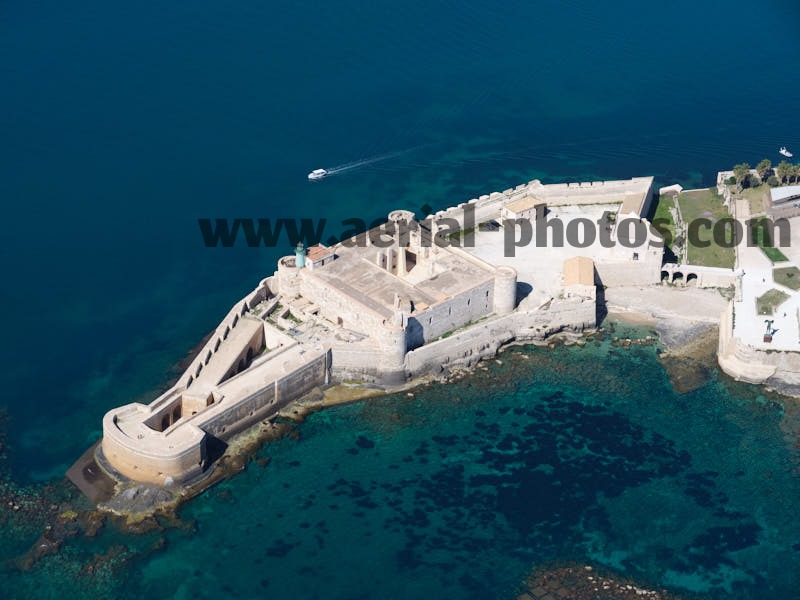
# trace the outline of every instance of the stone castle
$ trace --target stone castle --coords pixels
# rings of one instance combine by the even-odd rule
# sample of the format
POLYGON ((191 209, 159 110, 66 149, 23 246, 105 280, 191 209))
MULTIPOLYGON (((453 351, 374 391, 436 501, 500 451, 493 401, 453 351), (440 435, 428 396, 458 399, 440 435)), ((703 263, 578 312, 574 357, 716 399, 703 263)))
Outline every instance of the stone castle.
POLYGON ((652 199, 652 177, 621 181, 543 185, 538 180, 505 191, 483 196, 416 222, 409 211, 394 211, 387 216, 390 227, 370 231, 330 247, 319 245, 278 260, 277 271, 232 307, 203 348, 172 388, 147 405, 135 403, 110 410, 103 419, 103 439, 96 451, 96 463, 117 481, 129 480, 160 485, 189 485, 205 478, 231 436, 258 422, 272 417, 290 402, 333 382, 360 381, 392 386, 426 374, 438 374, 458 366, 468 366, 510 341, 538 340, 563 330, 580 331, 597 325, 597 285, 650 284, 660 281, 661 248, 600 247, 556 248, 530 244, 505 257, 502 230, 518 219, 534 219, 532 208, 546 202, 551 214, 566 223, 592 216, 616 237, 615 225, 622 216, 644 221, 652 199), (474 232, 446 233, 448 244, 431 243, 445 238, 442 224, 450 220, 464 227, 467 207, 475 217, 474 232), (460 244, 468 233, 474 235, 474 245, 460 244), (599 217, 610 212, 618 218, 607 222, 599 217))

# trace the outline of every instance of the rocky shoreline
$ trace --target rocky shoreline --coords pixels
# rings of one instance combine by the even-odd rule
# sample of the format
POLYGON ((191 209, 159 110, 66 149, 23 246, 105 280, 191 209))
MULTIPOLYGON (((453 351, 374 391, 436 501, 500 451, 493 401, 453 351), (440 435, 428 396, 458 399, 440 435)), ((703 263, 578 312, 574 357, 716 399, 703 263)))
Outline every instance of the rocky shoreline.
MULTIPOLYGON (((269 465, 269 457, 257 458, 258 452, 268 442, 287 437, 300 437, 296 425, 312 413, 330 407, 403 392, 412 398, 421 386, 451 383, 487 370, 486 362, 493 360, 502 364, 502 353, 518 346, 535 344, 528 342, 511 342, 501 348, 497 355, 485 358, 471 367, 456 368, 437 377, 426 376, 396 387, 389 388, 355 382, 343 383, 322 390, 318 389, 285 407, 277 417, 260 423, 235 437, 209 477, 193 486, 165 491, 131 483, 119 485, 115 498, 98 508, 89 508, 77 493, 63 494, 64 501, 45 506, 40 502, 24 502, 17 500, 19 493, 13 493, 6 478, 3 511, 24 513, 27 505, 38 514, 40 537, 28 552, 14 561, 15 568, 30 569, 43 557, 59 552, 69 538, 77 536, 93 537, 110 520, 122 531, 136 534, 186 526, 177 516, 177 509, 185 502, 219 482, 243 470, 254 460, 262 469, 269 465)), ((567 332, 556 334, 534 345, 554 348, 559 345, 574 345, 580 347, 607 340, 615 347, 626 349, 640 345, 661 345, 661 358, 675 389, 681 393, 700 387, 707 379, 715 366, 716 328, 708 322, 659 318, 633 311, 613 311, 600 328, 579 334, 567 332), (634 338, 616 337, 615 322, 648 327, 653 335, 647 334, 634 338)), ((525 353, 515 349, 514 353, 527 358, 525 353)))
MULTIPOLYGON (((263 445, 289 435, 299 435, 293 424, 300 423, 310 414, 330 407, 403 392, 413 398, 416 389, 429 384, 447 384, 487 369, 483 363, 497 359, 502 352, 512 347, 533 345, 551 348, 561 345, 583 346, 587 343, 609 338, 613 346, 628 348, 632 345, 655 345, 658 341, 655 335, 646 335, 635 339, 613 337, 613 322, 617 320, 636 325, 646 324, 641 319, 633 318, 629 312, 623 315, 611 314, 607 326, 579 333, 566 331, 555 334, 543 340, 529 341, 513 341, 501 347, 496 355, 485 357, 471 367, 455 367, 436 376, 428 375, 415 378, 400 386, 383 386, 354 382, 343 382, 323 390, 317 389, 286 406, 275 417, 257 424, 234 437, 225 452, 205 478, 189 486, 169 488, 131 482, 119 483, 112 498, 98 506, 100 510, 109 512, 124 519, 126 526, 138 529, 141 523, 159 515, 173 516, 180 505, 212 486, 244 469, 263 445)), ((679 342, 684 345, 674 346, 664 365, 675 373, 676 389, 701 386, 707 378, 707 344, 698 342, 706 331, 703 327, 690 329, 659 327, 657 322, 655 329, 674 343, 679 342)))

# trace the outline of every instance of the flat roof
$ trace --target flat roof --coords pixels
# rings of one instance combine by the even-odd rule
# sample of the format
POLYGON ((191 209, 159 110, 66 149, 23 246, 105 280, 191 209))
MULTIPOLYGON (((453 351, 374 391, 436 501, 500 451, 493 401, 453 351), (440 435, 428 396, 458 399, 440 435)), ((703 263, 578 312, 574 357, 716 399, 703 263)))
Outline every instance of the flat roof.
POLYGON ((800 195, 800 185, 795 185, 791 186, 784 186, 770 189, 771 199, 773 204, 777 204, 795 199, 800 195))
POLYGON ((330 255, 334 252, 333 248, 328 247, 321 244, 317 244, 317 245, 309 247, 307 251, 307 258, 312 261, 321 259, 326 257, 330 255))
POLYGON ((528 196, 514 200, 504 205, 504 208, 515 213, 519 213, 539 205, 546 204, 546 200, 533 196, 528 195, 528 196))
POLYGON ((564 261, 563 265, 564 279, 564 286, 577 285, 585 285, 590 286, 594 285, 594 263, 593 259, 583 256, 575 256, 564 261))
POLYGON ((430 248, 431 255, 435 255, 432 273, 429 269, 430 260, 416 255, 416 264, 409 263, 411 270, 402 278, 377 265, 379 254, 385 253, 388 249, 370 245, 353 247, 336 246, 337 259, 308 272, 306 276, 317 277, 333 288, 346 295, 362 306, 386 318, 390 318, 394 311, 395 295, 410 299, 417 313, 432 305, 462 293, 495 276, 490 265, 483 266, 476 260, 445 248, 430 248))

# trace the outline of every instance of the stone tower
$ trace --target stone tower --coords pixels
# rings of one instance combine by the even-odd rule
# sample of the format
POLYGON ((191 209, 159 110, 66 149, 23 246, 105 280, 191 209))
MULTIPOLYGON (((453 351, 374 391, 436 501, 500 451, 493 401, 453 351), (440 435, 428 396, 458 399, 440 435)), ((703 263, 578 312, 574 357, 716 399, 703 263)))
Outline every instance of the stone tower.
POLYGON ((515 269, 509 266, 498 266, 495 272, 494 289, 494 313, 501 315, 508 314, 514 310, 516 306, 516 295, 517 273, 515 269))

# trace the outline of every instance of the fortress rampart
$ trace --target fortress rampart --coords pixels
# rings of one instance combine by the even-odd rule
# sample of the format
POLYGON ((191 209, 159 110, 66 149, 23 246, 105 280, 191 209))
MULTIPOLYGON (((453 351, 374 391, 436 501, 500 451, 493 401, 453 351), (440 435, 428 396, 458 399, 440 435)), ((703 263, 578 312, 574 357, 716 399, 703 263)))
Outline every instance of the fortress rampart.
MULTIPOLYGON (((543 263, 523 257, 513 264, 496 255, 495 247, 502 234, 486 238, 479 234, 476 248, 426 246, 422 239, 436 231, 442 218, 455 218, 463 228, 498 219, 506 204, 535 193, 560 206, 581 205, 622 206, 633 197, 640 209, 651 194, 652 177, 619 182, 598 182, 544 186, 538 181, 486 195, 438 214, 403 236, 397 227, 387 247, 377 247, 362 234, 359 244, 341 243, 331 248, 316 246, 279 259, 275 273, 233 306, 173 387, 148 405, 131 404, 108 411, 103 420, 104 437, 97 451, 97 462, 116 478, 164 485, 189 484, 207 476, 227 439, 256 422, 274 417, 283 406, 330 382, 355 380, 394 385, 425 374, 440 374, 454 367, 469 366, 511 341, 537 341, 562 330, 579 331, 596 326, 595 283, 592 276, 565 290, 561 274, 563 258, 547 258, 543 263), (466 204, 475 207, 475 223, 464 223, 466 204)), ((648 283, 658 282, 660 260, 649 254, 638 260, 610 249, 604 256, 580 258, 589 274, 596 272, 602 280, 630 283, 631 273, 642 271, 636 278, 648 283)), ((388 221, 413 220, 410 211, 392 211, 388 221)))
POLYGON ((769 383, 779 387, 789 386, 795 390, 800 389, 800 353, 794 351, 768 350, 753 347, 735 336, 733 331, 734 319, 734 301, 731 301, 721 316, 720 323, 718 353, 718 361, 722 370, 735 379, 755 384, 769 383))

